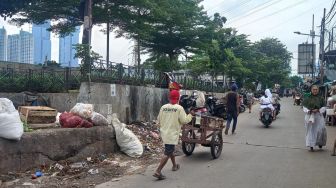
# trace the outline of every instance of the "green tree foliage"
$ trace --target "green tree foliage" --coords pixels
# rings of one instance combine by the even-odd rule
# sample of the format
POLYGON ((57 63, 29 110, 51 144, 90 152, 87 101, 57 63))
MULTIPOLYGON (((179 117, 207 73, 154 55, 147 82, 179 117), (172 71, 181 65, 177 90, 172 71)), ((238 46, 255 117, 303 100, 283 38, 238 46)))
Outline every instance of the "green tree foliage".
POLYGON ((301 84, 303 84, 303 79, 300 77, 296 75, 295 76, 291 76, 290 79, 290 87, 297 87, 301 84))
POLYGON ((262 70, 259 74, 257 79, 263 83, 266 87, 271 87, 275 84, 285 85, 283 84, 288 81, 287 79, 289 76, 291 70, 290 65, 290 61, 292 54, 287 50, 286 46, 281 43, 278 39, 274 38, 266 38, 256 42, 253 46, 255 49, 257 57, 256 60, 262 66, 258 67, 262 70))

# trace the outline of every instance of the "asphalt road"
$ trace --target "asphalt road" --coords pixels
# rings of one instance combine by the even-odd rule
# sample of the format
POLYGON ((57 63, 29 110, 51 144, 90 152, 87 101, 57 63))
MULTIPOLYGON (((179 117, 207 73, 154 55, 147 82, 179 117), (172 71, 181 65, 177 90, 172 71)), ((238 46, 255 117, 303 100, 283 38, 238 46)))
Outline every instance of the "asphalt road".
POLYGON ((336 157, 330 156, 330 152, 334 139, 336 139, 336 127, 327 127, 328 139, 327 147, 322 150, 316 149, 316 152, 308 152, 308 148, 305 147, 305 129, 303 125, 303 114, 302 109, 298 106, 293 106, 291 98, 281 98, 282 110, 277 119, 269 128, 264 128, 258 120, 258 111, 259 105, 254 106, 251 115, 247 111, 238 117, 237 134, 224 136, 224 144, 222 154, 217 160, 211 159, 210 148, 199 146, 196 147, 194 152, 190 157, 182 156, 178 157, 178 162, 181 166, 181 170, 174 172, 170 171, 172 166, 170 162, 166 165, 163 171, 167 179, 158 182, 152 175, 157 165, 155 163, 144 172, 140 174, 124 177, 120 180, 113 180, 95 187, 102 188, 110 187, 127 188, 213 188, 223 187, 228 188, 336 188, 336 157))

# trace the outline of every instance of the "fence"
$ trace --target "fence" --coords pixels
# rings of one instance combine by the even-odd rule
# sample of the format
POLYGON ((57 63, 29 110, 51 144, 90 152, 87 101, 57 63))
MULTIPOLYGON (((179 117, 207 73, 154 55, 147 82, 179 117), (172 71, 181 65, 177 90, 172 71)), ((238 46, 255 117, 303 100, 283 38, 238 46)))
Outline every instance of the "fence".
MULTIPOLYGON (((86 81, 134 85, 143 86, 148 85, 152 85, 156 87, 164 88, 168 87, 169 80, 163 72, 156 71, 152 69, 139 68, 115 63, 111 63, 107 64, 102 61, 98 61, 93 64, 90 74, 83 75, 80 68, 67 68, 53 67, 55 68, 42 67, 38 69, 16 69, 7 67, 0 69, 0 92, 20 92, 24 91, 41 92, 64 92, 71 90, 79 89, 81 82, 86 81)), ((187 74, 177 77, 176 81, 182 84, 184 89, 209 91, 218 92, 222 92, 224 91, 223 87, 218 87, 211 83, 198 79, 196 79, 187 74)))

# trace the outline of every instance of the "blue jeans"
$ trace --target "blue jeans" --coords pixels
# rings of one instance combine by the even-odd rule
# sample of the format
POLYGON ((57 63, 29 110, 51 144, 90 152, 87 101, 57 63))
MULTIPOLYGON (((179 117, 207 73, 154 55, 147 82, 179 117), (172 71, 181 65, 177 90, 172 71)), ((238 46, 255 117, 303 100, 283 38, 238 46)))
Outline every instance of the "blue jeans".
POLYGON ((228 113, 227 115, 227 119, 226 130, 229 130, 230 129, 230 125, 233 118, 233 123, 232 132, 234 132, 236 128, 237 122, 237 113, 228 113))

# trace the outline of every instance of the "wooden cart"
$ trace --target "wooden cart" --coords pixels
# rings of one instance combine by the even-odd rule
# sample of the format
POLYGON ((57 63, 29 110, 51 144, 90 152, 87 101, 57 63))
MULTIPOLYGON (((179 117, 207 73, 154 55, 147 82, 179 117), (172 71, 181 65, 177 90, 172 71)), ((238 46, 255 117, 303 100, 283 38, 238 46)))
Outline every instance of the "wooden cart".
POLYGON ((183 125, 182 130, 182 149, 184 153, 188 156, 192 154, 195 148, 196 144, 200 144, 206 147, 210 147, 211 154, 214 159, 218 158, 221 154, 223 143, 222 131, 225 126, 224 123, 224 119, 210 116, 201 116, 199 121, 195 116, 190 124, 183 125))

